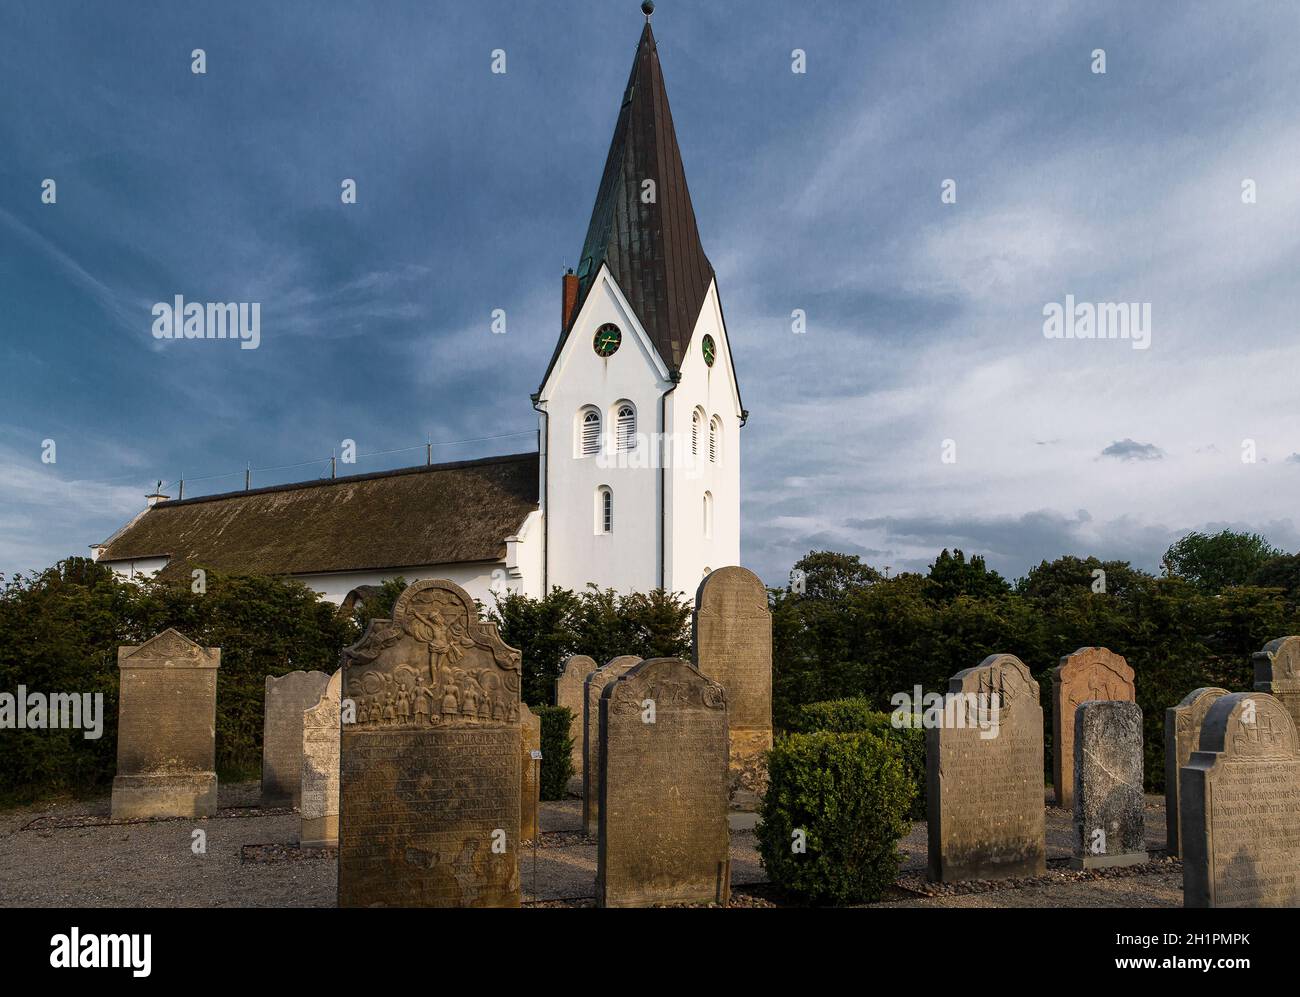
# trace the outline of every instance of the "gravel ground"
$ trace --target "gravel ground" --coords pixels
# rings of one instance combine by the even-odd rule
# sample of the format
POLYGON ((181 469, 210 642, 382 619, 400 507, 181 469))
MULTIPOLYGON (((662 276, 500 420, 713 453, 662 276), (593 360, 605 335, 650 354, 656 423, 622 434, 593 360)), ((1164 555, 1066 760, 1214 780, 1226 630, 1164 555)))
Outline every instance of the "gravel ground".
MULTIPOLYGON (((302 851, 297 848, 298 816, 286 809, 260 810, 257 782, 221 785, 219 815, 208 819, 109 823, 109 798, 55 802, 32 808, 0 811, 0 906, 283 907, 335 905, 336 854, 332 849, 302 851), (206 832, 206 854, 195 854, 191 846, 196 829, 206 832)), ((1147 797, 1148 847, 1157 853, 1145 867, 1084 873, 1065 868, 1071 849, 1070 814, 1053 807, 1046 810, 1049 869, 1048 876, 1022 881, 940 886, 924 882, 926 827, 919 822, 901 844, 905 857, 898 888, 885 907, 931 906, 1110 907, 1182 906, 1181 866, 1165 858, 1163 797, 1147 797)), ((581 801, 572 799, 542 804, 540 840, 526 845, 521 870, 524 904, 541 907, 591 907, 597 847, 581 830, 581 801)), ((732 852, 733 907, 766 907, 781 899, 763 885, 751 815, 733 814, 732 852)))

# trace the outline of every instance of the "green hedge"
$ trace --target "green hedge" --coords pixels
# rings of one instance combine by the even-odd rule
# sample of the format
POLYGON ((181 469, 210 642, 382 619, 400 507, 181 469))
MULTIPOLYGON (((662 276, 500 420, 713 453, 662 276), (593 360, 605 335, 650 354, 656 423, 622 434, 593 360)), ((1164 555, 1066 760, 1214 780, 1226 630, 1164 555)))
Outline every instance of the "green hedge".
POLYGON ((773 884, 813 903, 843 904, 877 901, 896 879, 901 859, 896 843, 910 830, 909 811, 916 789, 906 775, 898 747, 870 733, 793 733, 779 738, 768 756, 769 785, 760 806, 760 822, 756 830, 762 862, 773 884), (805 852, 795 851, 796 830, 804 833, 805 852))
POLYGON ((798 732, 870 733, 894 745, 900 753, 905 775, 915 788, 916 792, 909 815, 914 820, 926 819, 926 762, 924 730, 919 725, 912 727, 894 727, 890 714, 875 710, 870 702, 863 698, 846 698, 806 704, 799 708, 793 729, 798 732))
POLYGON ((565 798, 568 783, 574 773, 571 754, 573 743, 570 730, 573 714, 569 708, 560 706, 530 706, 531 711, 541 719, 541 744, 542 758, 540 782, 542 800, 558 800, 565 798))

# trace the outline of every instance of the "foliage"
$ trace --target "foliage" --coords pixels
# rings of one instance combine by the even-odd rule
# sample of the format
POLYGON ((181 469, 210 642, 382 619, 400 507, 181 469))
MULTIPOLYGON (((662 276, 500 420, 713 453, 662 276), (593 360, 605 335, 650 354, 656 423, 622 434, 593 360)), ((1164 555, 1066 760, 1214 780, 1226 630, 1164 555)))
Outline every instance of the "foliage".
POLYGON ((0 755, 0 799, 25 800, 61 791, 80 792, 103 786, 115 772, 118 701, 117 647, 140 644, 171 626, 203 646, 221 647, 216 736, 217 768, 222 777, 250 776, 260 771, 265 677, 302 669, 332 672, 338 665, 339 650, 357 638, 357 628, 299 582, 207 573, 206 593, 153 581, 134 583, 118 579, 109 568, 82 558, 71 558, 33 577, 16 576, 0 592, 0 691, 13 693, 21 683, 30 693, 103 693, 103 736, 88 741, 79 730, 4 731, 5 749, 0 755))
POLYGON ((907 817, 916 789, 906 777, 897 747, 869 733, 794 733, 778 739, 768 758, 769 785, 760 806, 760 822, 756 830, 762 862, 773 884, 814 903, 857 903, 877 901, 895 880, 902 859, 896 844, 911 827, 907 817), (797 850, 798 831, 803 833, 806 851, 797 850))
POLYGON ((570 734, 573 713, 568 707, 543 705, 529 708, 541 719, 541 744, 542 758, 540 780, 541 800, 558 800, 565 798, 568 784, 574 773, 572 758, 573 739, 570 734))
POLYGON ((926 760, 925 733, 920 724, 920 717, 900 714, 900 722, 908 726, 895 726, 892 714, 875 710, 870 701, 862 698, 846 698, 803 705, 799 710, 794 728, 796 732, 871 733, 897 748, 904 768, 904 774, 917 790, 909 816, 920 821, 926 817, 926 760))
POLYGON ((645 593, 620 594, 611 589, 590 588, 580 594, 556 587, 542 599, 511 592, 498 598, 489 616, 498 621, 504 642, 523 651, 523 699, 531 706, 551 703, 563 662, 571 655, 586 654, 601 665, 617 655, 632 654, 643 658, 666 657, 690 657, 692 606, 678 596, 660 589, 645 593))
POLYGON ((1248 584, 1267 562, 1284 554, 1258 534, 1239 533, 1226 529, 1215 535, 1191 532, 1170 546, 1164 556, 1164 564, 1171 573, 1188 580, 1201 592, 1211 594, 1228 587, 1248 584))

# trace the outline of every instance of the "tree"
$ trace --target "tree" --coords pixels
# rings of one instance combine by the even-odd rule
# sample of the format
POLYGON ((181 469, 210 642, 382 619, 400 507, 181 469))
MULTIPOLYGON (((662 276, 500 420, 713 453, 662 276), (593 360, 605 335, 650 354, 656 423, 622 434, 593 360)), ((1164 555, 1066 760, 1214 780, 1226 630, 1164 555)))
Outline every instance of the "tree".
POLYGON ((793 565, 792 575, 801 572, 803 591, 798 593, 812 599, 830 599, 869 586, 880 580, 882 576, 875 568, 861 563, 859 556, 826 551, 811 551, 793 565))
POLYGON ((1191 532, 1170 546, 1164 556, 1163 563, 1169 573, 1187 579, 1203 593, 1215 593, 1227 587, 1248 584, 1267 562, 1284 554, 1259 534, 1239 533, 1226 529, 1215 535, 1191 532))
POLYGON ((1011 587, 1001 575, 987 567, 982 556, 973 554, 968 563, 962 550, 954 549, 951 553, 945 548, 929 569, 927 590, 930 598, 936 601, 950 601, 962 595, 978 598, 992 598, 1009 593, 1011 587))

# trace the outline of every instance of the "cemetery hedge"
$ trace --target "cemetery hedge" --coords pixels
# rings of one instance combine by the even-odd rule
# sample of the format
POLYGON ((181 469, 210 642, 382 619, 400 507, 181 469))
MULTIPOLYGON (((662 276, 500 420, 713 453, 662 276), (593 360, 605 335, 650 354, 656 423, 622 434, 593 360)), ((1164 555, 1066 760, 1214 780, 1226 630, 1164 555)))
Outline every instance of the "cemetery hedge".
POLYGON ((769 754, 769 785, 760 805, 760 821, 756 830, 761 860, 773 884, 812 904, 868 903, 878 901, 895 881, 902 858, 896 844, 910 829, 909 813, 917 789, 906 775, 898 746, 869 733, 791 733, 778 738, 769 754), (802 832, 804 850, 799 852, 796 832, 802 832))
POLYGON ((1300 632, 1300 555, 1261 554, 1248 538, 1238 544, 1219 537, 1180 546, 1177 563, 1196 573, 1186 578, 1172 569, 1159 578, 1118 561, 1064 557, 1039 564, 1013 585, 987 567, 982 558, 944 550, 926 572, 884 577, 852 555, 815 551, 794 566, 805 573, 798 590, 770 589, 773 618, 773 715, 778 729, 801 730, 801 706, 825 700, 861 698, 877 710, 890 711, 892 696, 920 685, 924 692, 944 692, 950 677, 996 651, 1015 654, 1030 667, 1040 685, 1045 727, 1045 781, 1051 769, 1050 673, 1061 657, 1082 646, 1102 645, 1124 656, 1135 672, 1137 700, 1144 715, 1145 781, 1150 792, 1164 791, 1164 711, 1199 685, 1246 691, 1253 686, 1251 654, 1276 637, 1300 632), (1095 591, 1098 570, 1104 571, 1105 591, 1095 591), (1217 550, 1228 550, 1221 564, 1214 564, 1217 550))
POLYGON ((542 705, 529 708, 541 719, 541 744, 542 758, 540 780, 540 791, 542 800, 558 800, 565 798, 568 783, 574 772, 572 757, 573 738, 569 735, 573 712, 567 707, 542 705))
POLYGON ((119 580, 107 567, 73 557, 32 577, 14 576, 0 591, 0 691, 14 692, 21 683, 30 692, 103 693, 103 736, 94 741, 73 730, 7 730, 0 733, 0 802, 22 802, 62 792, 77 793, 104 789, 115 772, 118 680, 117 647, 142 643, 170 626, 203 645, 223 648, 218 683, 216 746, 218 775, 223 778, 256 778, 260 772, 265 676, 280 675, 299 669, 332 672, 338 665, 340 650, 359 637, 357 626, 299 583, 271 578, 207 575, 206 594, 193 593, 189 587, 149 581, 138 584, 119 580))
POLYGON ((914 726, 894 726, 890 714, 874 709, 870 701, 863 698, 848 698, 807 704, 800 707, 793 729, 797 732, 870 733, 898 748, 906 777, 916 790, 909 816, 915 820, 924 820, 926 816, 926 767, 925 734, 918 721, 914 726))

